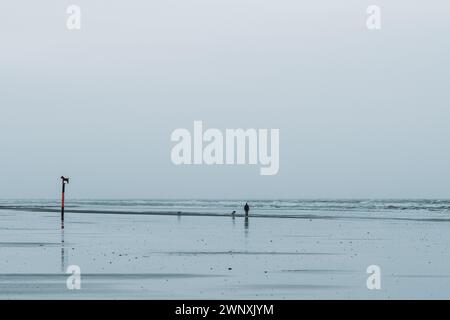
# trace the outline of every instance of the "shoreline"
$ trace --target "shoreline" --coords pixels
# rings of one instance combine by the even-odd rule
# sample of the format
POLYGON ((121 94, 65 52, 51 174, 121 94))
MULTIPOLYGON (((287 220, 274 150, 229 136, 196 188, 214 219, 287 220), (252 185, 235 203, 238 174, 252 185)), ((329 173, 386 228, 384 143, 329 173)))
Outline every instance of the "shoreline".
MULTIPOLYGON (((246 218, 245 214, 235 213, 237 214, 227 213, 197 212, 179 211, 134 211, 114 210, 70 209, 66 206, 64 211, 67 213, 92 214, 115 215, 156 216, 164 216, 209 217, 228 217, 232 218, 237 217, 242 218, 246 218)), ((357 219, 362 220, 381 220, 400 221, 423 222, 450 222, 450 216, 448 219, 442 218, 410 218, 392 217, 348 216, 338 216, 310 214, 296 215, 292 214, 288 215, 278 214, 254 214, 247 215, 248 219, 259 218, 280 219, 300 219, 309 220, 313 219, 330 220, 353 220, 357 219)), ((50 208, 23 207, 11 206, 4 206, 0 205, 0 210, 9 210, 25 212, 49 212, 60 213, 60 209, 50 208)))

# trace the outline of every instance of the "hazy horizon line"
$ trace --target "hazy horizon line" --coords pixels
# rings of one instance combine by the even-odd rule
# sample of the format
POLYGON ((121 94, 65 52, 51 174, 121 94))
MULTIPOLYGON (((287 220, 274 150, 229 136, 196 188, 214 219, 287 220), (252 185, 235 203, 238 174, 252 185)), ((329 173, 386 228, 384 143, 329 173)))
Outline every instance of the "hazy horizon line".
MULTIPOLYGON (((202 200, 206 201, 223 200, 248 201, 287 201, 291 200, 310 201, 324 201, 335 200, 344 201, 349 200, 368 201, 391 200, 397 201, 402 200, 402 201, 409 200, 429 200, 450 201, 450 198, 435 198, 431 197, 421 198, 417 198, 413 197, 409 198, 404 198, 400 197, 396 198, 384 197, 369 198, 361 197, 350 198, 346 197, 325 197, 297 198, 291 198, 293 197, 285 198, 232 198, 228 197, 224 198, 166 198, 162 197, 148 198, 131 198, 127 197, 121 198, 106 198, 102 197, 94 198, 72 198, 68 197, 65 201, 78 200, 84 201, 97 200, 111 201, 120 200, 127 200, 131 201, 136 200, 142 200, 146 201, 151 200, 179 201, 194 200, 202 200)), ((39 200, 60 201, 60 199, 56 197, 57 198, 0 198, 0 201, 9 200, 39 200)))

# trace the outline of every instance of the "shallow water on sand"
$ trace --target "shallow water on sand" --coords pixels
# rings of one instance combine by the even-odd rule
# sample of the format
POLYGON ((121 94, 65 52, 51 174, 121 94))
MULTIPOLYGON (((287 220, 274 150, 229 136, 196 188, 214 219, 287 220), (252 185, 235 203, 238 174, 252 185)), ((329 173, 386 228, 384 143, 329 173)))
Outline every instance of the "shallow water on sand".
POLYGON ((249 220, 242 217, 242 201, 218 200, 214 201, 124 200, 118 201, 90 200, 68 201, 64 232, 60 227, 58 203, 54 201, 5 201, 0 201, 0 298, 52 298, 65 299, 88 298, 240 298, 306 299, 319 298, 450 298, 450 239, 448 209, 450 202, 442 200, 348 200, 344 201, 326 200, 253 201, 249 220), (67 290, 65 269, 70 265, 78 265, 81 269, 81 290, 67 290), (366 267, 377 264, 381 269, 381 290, 368 290, 366 267), (234 209, 238 215, 233 219, 229 213, 234 209))

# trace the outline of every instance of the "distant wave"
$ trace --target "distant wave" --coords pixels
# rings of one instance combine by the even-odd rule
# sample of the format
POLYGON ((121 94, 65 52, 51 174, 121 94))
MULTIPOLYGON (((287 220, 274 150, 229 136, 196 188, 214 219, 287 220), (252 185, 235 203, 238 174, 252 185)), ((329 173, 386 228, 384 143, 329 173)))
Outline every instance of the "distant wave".
MULTIPOLYGON (((343 219, 396 220, 442 222, 450 222, 449 212, 450 208, 450 200, 251 200, 251 217, 264 218, 328 219, 343 219)), ((245 201, 240 200, 105 200, 67 200, 66 205, 66 213, 99 214, 116 214, 194 216, 230 216, 232 211, 236 211, 236 217, 243 216, 242 207, 245 201)), ((54 200, 0 200, 0 210, 39 212, 59 212, 59 202, 54 200)))
MULTIPOLYGON (((371 211, 375 212, 388 211, 421 210, 426 211, 445 211, 450 210, 450 200, 345 200, 294 200, 254 200, 250 201, 252 208, 257 209, 278 211, 279 210, 312 211, 371 211)), ((224 200, 222 199, 214 200, 141 200, 66 200, 67 207, 78 207, 82 208, 89 207, 95 208, 100 207, 125 208, 148 209, 170 208, 211 209, 223 208, 238 209, 242 207, 246 200, 224 200)), ((43 208, 59 207, 59 202, 55 200, 0 200, 0 206, 21 206, 43 208)))

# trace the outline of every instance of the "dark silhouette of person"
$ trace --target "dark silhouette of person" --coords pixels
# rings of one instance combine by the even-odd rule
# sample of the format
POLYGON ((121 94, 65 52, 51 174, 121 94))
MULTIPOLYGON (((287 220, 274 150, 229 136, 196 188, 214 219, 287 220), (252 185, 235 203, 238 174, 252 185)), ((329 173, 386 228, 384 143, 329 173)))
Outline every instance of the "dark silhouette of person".
POLYGON ((250 208, 247 202, 244 207, 245 214, 247 217, 250 209, 250 208))

